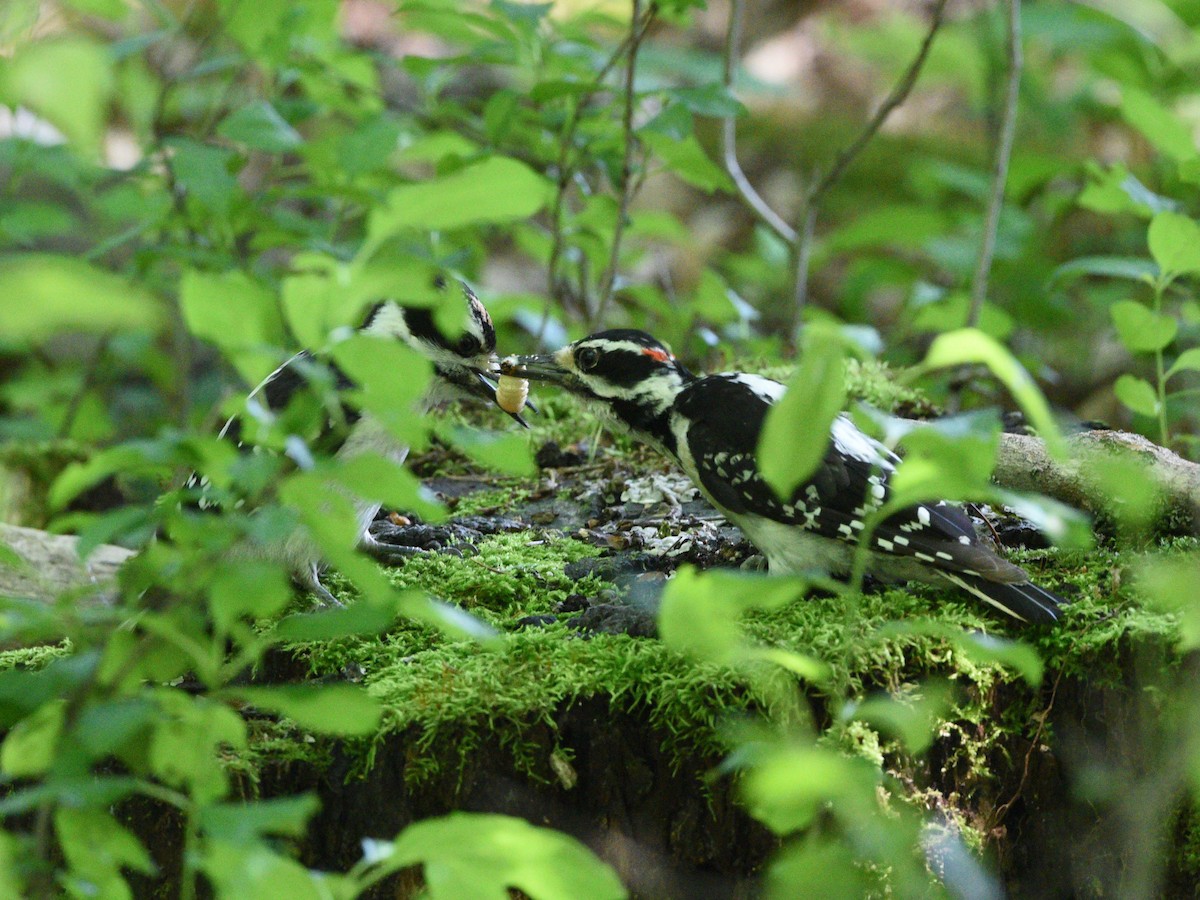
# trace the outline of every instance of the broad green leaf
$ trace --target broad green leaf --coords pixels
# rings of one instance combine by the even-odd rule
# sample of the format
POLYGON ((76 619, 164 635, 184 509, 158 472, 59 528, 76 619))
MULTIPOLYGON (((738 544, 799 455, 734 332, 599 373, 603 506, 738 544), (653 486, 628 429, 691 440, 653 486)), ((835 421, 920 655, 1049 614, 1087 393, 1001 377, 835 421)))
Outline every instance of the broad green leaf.
POLYGON ((212 896, 220 898, 262 898, 272 900, 329 900, 334 897, 347 898, 354 896, 349 890, 335 894, 330 883, 340 876, 327 876, 311 871, 265 841, 241 841, 227 840, 216 834, 208 834, 205 840, 198 842, 198 866, 212 886, 212 896))
POLYGON ((53 765, 57 756, 65 722, 66 710, 66 701, 51 701, 42 705, 30 715, 17 723, 6 735, 0 748, 0 769, 9 778, 20 778, 40 775, 48 771, 53 765))
POLYGON ((1195 273, 1200 273, 1200 226, 1192 219, 1179 213, 1165 212, 1157 214, 1150 224, 1148 232, 1149 249, 1153 258, 1165 275, 1170 276, 1195 273))
POLYGON ((275 687, 232 687, 227 690, 227 694, 261 709, 268 710, 291 719, 303 728, 322 733, 345 735, 363 735, 373 733, 378 726, 382 712, 378 701, 360 687, 352 684, 323 684, 319 685, 291 685, 275 687))
POLYGON ((223 704, 206 697, 189 696, 178 691, 163 689, 155 694, 161 710, 149 743, 148 761, 154 777, 169 785, 188 790, 199 804, 207 804, 225 795, 228 789, 229 774, 221 756, 227 746, 237 749, 245 748, 247 741, 247 727, 242 717, 223 704))
POLYGON ((800 746, 773 748, 769 755, 743 774, 742 791, 751 814, 778 835, 783 836, 808 828, 818 814, 832 802, 835 808, 840 800, 873 793, 878 777, 872 764, 863 759, 844 756, 834 750, 800 746))
POLYGON ((275 153, 281 153, 294 149, 303 143, 303 138, 279 113, 271 104, 263 99, 243 106, 226 117, 218 128, 218 133, 227 139, 254 149, 275 153))
POLYGON ((1136 301, 1118 301, 1110 306, 1110 314, 1122 343, 1130 350, 1136 352, 1154 352, 1168 346, 1174 339, 1178 330, 1178 324, 1173 316, 1156 313, 1136 301))
POLYGON ((428 362, 403 342, 364 334, 358 334, 334 345, 331 351, 332 358, 356 387, 346 392, 347 399, 360 410, 371 413, 394 437, 410 445, 423 446, 425 442, 427 425, 417 407, 431 376, 428 362))
POLYGON ((1095 544, 1091 517, 1079 510, 1051 498, 1036 494, 1026 494, 996 489, 994 494, 1002 503, 1024 519, 1028 520, 1052 541, 1056 547, 1089 549, 1095 544))
POLYGON ((194 335, 215 344, 223 350, 249 385, 257 384, 277 367, 280 361, 279 347, 284 343, 283 326, 278 304, 274 293, 242 272, 234 271, 218 274, 201 272, 189 269, 183 275, 180 287, 180 302, 184 320, 194 335))
POLYGON ((687 183, 708 193, 718 190, 731 192, 735 189, 727 174, 708 157, 695 137, 691 134, 680 140, 660 132, 644 130, 639 135, 642 141, 661 158, 671 172, 687 183))
POLYGON ((550 197, 549 183, 525 164, 511 158, 494 156, 444 177, 392 189, 383 205, 372 210, 368 228, 368 244, 373 249, 389 238, 407 229, 415 229, 421 232, 451 229, 465 226, 508 222, 527 218, 540 211, 550 197))
POLYGON ((1105 214, 1129 212, 1144 217, 1149 217, 1159 212, 1178 209, 1179 203, 1171 198, 1153 192, 1119 163, 1106 170, 1092 163, 1088 163, 1089 182, 1076 200, 1081 207, 1105 214))
POLYGON ((109 476, 119 472, 129 473, 155 470, 166 462, 156 450, 156 445, 151 442, 141 442, 136 444, 121 444, 100 452, 84 462, 69 464, 54 482, 49 493, 48 500, 52 509, 61 509, 76 496, 109 476))
POLYGON ((126 0, 67 0, 69 6, 85 14, 98 16, 112 20, 119 20, 128 14, 130 8, 126 0))
POLYGON ((113 87, 113 60, 106 46, 80 35, 75 34, 27 43, 19 47, 9 62, 0 89, 12 105, 28 107, 51 123, 86 155, 97 158, 100 154, 109 100, 113 87))
POLYGON ((1145 380, 1129 374, 1122 374, 1114 384, 1114 392, 1117 397, 1126 407, 1139 414, 1149 417, 1157 416, 1159 409, 1159 403, 1157 394, 1153 386, 1145 380))
POLYGON ((812 475, 827 451, 831 425, 845 403, 844 366, 844 347, 836 333, 814 323, 806 328, 802 342, 800 366, 788 383, 788 389, 768 412, 757 447, 757 458, 762 476, 780 498, 789 498, 795 489, 812 475))
POLYGON ((1195 347, 1187 350, 1180 354, 1179 356, 1166 372, 1166 377, 1170 378, 1174 375, 1182 371, 1200 371, 1200 347, 1195 347))
MULTIPOLYGON (((299 641, 304 642, 330 640, 349 636, 378 634, 390 628, 401 614, 402 602, 408 594, 397 594, 382 602, 373 602, 364 598, 345 608, 328 610, 287 616, 279 621, 270 637, 278 641, 299 641)), ((420 595, 412 591, 413 599, 419 599, 420 595)))
POLYGON ((858 702, 850 701, 840 715, 845 720, 861 720, 898 738, 909 752, 921 754, 930 746, 938 724, 949 710, 951 701, 949 685, 943 681, 923 681, 919 695, 902 698, 877 695, 858 702))
POLYGON ((270 616, 282 610, 292 598, 293 592, 289 580, 280 566, 263 560, 247 559, 232 559, 215 572, 209 588, 209 604, 215 623, 226 629, 243 616, 254 618, 270 616))
POLYGON ((535 900, 616 900, 628 895, 615 873, 586 847, 564 833, 534 826, 519 818, 495 814, 455 812, 443 817, 428 819, 413 824, 400 833, 379 865, 387 872, 422 864, 426 888, 431 900, 457 900, 461 898, 505 898, 513 888, 535 900))
POLYGON ((862 862, 847 845, 835 838, 814 834, 803 841, 785 844, 773 855, 765 876, 765 889, 763 896, 769 900, 782 900, 786 898, 819 897, 825 900, 854 900, 872 895, 862 862))
POLYGON ((1027 683, 1034 687, 1040 685, 1044 671, 1044 665, 1037 651, 1029 644, 984 633, 963 631, 939 622, 925 620, 890 623, 879 630, 880 637, 920 634, 942 638, 959 652, 977 664, 995 664, 1011 668, 1024 678, 1027 683))
POLYGON ((1160 151, 1179 163, 1197 157, 1197 150, 1190 126, 1179 117, 1145 92, 1123 84, 1121 112, 1126 121, 1140 132, 1160 151))
POLYGON ((229 214, 235 196, 240 196, 242 192, 234 173, 235 167, 240 166, 238 156, 232 149, 207 145, 184 137, 175 137, 164 142, 170 152, 168 162, 177 185, 185 191, 186 195, 215 217, 223 218, 229 214))
POLYGON ((904 457, 889 481, 891 492, 886 509, 894 512, 919 502, 938 499, 964 500, 986 497, 991 491, 990 479, 999 446, 999 423, 993 418, 984 423, 972 419, 975 424, 984 424, 981 430, 954 434, 932 426, 917 427, 903 438, 904 457))
POLYGON ((249 842, 266 835, 275 835, 299 838, 304 836, 308 820, 320 809, 320 800, 313 793, 294 796, 246 802, 219 804, 203 808, 200 812, 200 824, 203 829, 226 840, 249 842))
POLYGON ((477 428, 441 427, 437 432, 476 462, 491 470, 518 476, 533 476, 538 471, 527 434, 521 430, 500 433, 485 431, 477 428))
POLYGON ((932 342, 922 366, 928 368, 942 368, 967 364, 983 364, 1006 386, 1042 439, 1053 456, 1062 458, 1066 451, 1065 443, 1044 397, 1029 374, 1004 346, 980 331, 967 328, 940 335, 932 342))
POLYGON ((27 41, 38 19, 41 0, 11 0, 5 4, 0 4, 0 46, 14 47, 27 41))
POLYGON ((323 470, 330 480, 362 498, 383 503, 390 507, 413 511, 431 520, 442 520, 445 515, 445 509, 408 469, 394 461, 375 454, 365 453, 351 457, 334 460, 323 470))
MULTIPOLYGON (((125 886, 120 874, 121 868, 129 868, 146 875, 155 872, 154 861, 135 835, 121 825, 105 811, 93 808, 75 809, 61 805, 55 810, 54 821, 61 847, 73 873, 96 883, 118 889, 125 886)), ((118 896, 104 890, 101 896, 118 896)))
POLYGON ((44 254, 0 257, 0 330, 6 339, 35 343, 65 331, 84 331, 103 333, 158 328, 163 320, 161 307, 152 294, 120 277, 93 266, 77 258, 44 254))
POLYGON ((693 113, 704 116, 717 117, 743 116, 747 114, 746 108, 730 91, 725 85, 719 82, 714 82, 700 87, 670 89, 666 93, 682 102, 693 113))

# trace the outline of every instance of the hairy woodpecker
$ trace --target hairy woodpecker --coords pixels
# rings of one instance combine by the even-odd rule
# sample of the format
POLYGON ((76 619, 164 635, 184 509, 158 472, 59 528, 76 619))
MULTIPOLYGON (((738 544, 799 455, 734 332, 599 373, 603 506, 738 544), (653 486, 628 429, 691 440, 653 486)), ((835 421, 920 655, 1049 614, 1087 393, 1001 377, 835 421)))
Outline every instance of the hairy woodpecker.
MULTIPOLYGON (((696 376, 679 363, 667 348, 644 331, 612 330, 592 334, 549 355, 525 356, 501 366, 511 376, 554 382, 581 396, 611 427, 632 433, 675 461, 725 517, 738 526, 766 557, 771 572, 786 574, 815 569, 841 574, 848 571, 867 517, 889 497, 889 478, 900 459, 885 446, 863 432, 844 413, 835 418, 824 457, 816 473, 786 500, 779 498, 757 471, 756 450, 768 409, 784 394, 784 385, 762 376, 735 372, 696 376)), ((877 527, 871 538, 869 572, 885 580, 949 581, 1017 619, 1029 622, 1055 622, 1061 597, 1031 582, 1024 570, 980 544, 969 517, 958 506, 943 501, 912 506, 890 516, 877 527)))
MULTIPOLYGON (((432 362, 433 376, 417 410, 424 413, 453 400, 473 398, 496 402, 496 386, 491 374, 496 367, 494 326, 487 310, 466 284, 462 284, 465 312, 461 331, 447 335, 439 327, 432 308, 405 306, 391 299, 373 304, 363 317, 359 332, 381 338, 401 341, 432 362)), ((339 416, 329 419, 315 443, 323 450, 342 460, 364 453, 378 453, 401 465, 410 451, 370 415, 343 405, 339 416)), ((319 581, 321 563, 318 552, 307 535, 297 531, 280 547, 248 548, 248 552, 284 558, 296 582, 313 593, 326 605, 341 605, 319 581)), ((313 357, 307 349, 289 358, 252 391, 247 399, 271 411, 283 411, 293 396, 307 384, 313 357)), ((375 557, 392 561, 421 551, 379 541, 368 531, 381 503, 356 496, 353 501, 359 529, 358 546, 375 557)), ((212 498, 207 480, 194 472, 184 486, 194 508, 207 509, 220 504, 212 498)), ((243 448, 240 417, 233 417, 225 423, 219 435, 243 448)), ((351 380, 335 366, 331 366, 339 390, 354 386, 351 380)), ((518 413, 507 413, 522 425, 526 424, 518 413)))

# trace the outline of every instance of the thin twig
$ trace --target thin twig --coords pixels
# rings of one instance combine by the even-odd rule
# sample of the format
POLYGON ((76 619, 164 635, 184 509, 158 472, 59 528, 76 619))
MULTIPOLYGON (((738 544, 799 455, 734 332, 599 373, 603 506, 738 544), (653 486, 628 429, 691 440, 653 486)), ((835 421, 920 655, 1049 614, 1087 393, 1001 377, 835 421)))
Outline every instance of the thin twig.
MULTIPOLYGON (((637 56, 646 30, 642 25, 642 0, 632 0, 629 46, 626 58, 626 77, 622 126, 624 151, 619 185, 620 197, 617 219, 614 228, 608 264, 601 278, 594 315, 589 316, 589 330, 602 322, 606 308, 610 300, 619 265, 619 252, 635 188, 634 177, 634 159, 638 143, 634 130, 634 113, 636 105, 635 85, 637 56)), ((646 19, 646 25, 654 14, 656 7, 652 5, 646 19)))
POLYGON ((1007 47, 1008 61, 1008 75, 992 174, 992 187, 977 264, 972 283, 971 302, 966 325, 973 327, 977 324, 987 295, 989 275, 993 260, 999 220, 1002 210, 1008 171, 1014 139, 1019 90, 1023 62, 1021 46, 1020 0, 1006 0, 1008 11, 1007 47))
POLYGON ((794 311, 794 323, 798 328, 807 298, 808 263, 811 253, 809 246, 821 200, 831 187, 841 179, 851 164, 876 134, 893 111, 904 103, 913 88, 926 61, 934 39, 943 22, 947 0, 937 0, 933 7, 930 25, 916 55, 875 113, 852 142, 838 154, 828 171, 806 189, 804 201, 799 212, 796 242, 793 254, 796 282, 794 292, 796 307, 794 311))
MULTIPOLYGON (((736 148, 736 116, 732 113, 722 118, 723 148, 723 158, 725 169, 744 201, 761 222, 790 244, 796 241, 796 232, 767 202, 756 190, 741 167, 736 148)), ((731 91, 734 80, 734 74, 739 64, 743 6, 743 0, 732 0, 724 52, 723 83, 727 91, 731 91)))
MULTIPOLYGON (((558 274, 566 242, 563 221, 566 205, 566 197, 575 173, 571 158, 576 133, 584 106, 597 93, 604 89, 605 80, 636 38, 639 42, 650 22, 648 14, 637 29, 632 29, 622 40, 597 73, 590 87, 576 98, 559 140, 559 152, 556 165, 557 179, 554 200, 551 210, 551 224, 552 242, 547 269, 549 298, 563 300, 564 281, 558 274)), ((548 323, 551 307, 547 301, 537 337, 540 342, 548 323)))

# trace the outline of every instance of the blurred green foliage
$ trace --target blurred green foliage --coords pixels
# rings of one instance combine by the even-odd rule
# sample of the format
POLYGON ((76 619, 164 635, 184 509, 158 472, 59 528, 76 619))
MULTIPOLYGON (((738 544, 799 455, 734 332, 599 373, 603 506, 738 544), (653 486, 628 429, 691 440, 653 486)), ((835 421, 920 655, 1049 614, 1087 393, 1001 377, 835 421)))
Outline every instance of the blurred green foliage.
MULTIPOLYGON (((833 72, 803 102, 747 64, 726 88, 719 47, 695 1, 598 5, 404 0, 380 6, 324 0, 9 0, 0 18, 0 517, 79 533, 83 550, 108 541, 142 547, 105 603, 9 601, 0 620, 4 645, 60 643, 72 652, 0 673, 0 769, 8 783, 0 807, 0 894, 129 896, 125 872, 152 873, 156 864, 111 810, 131 795, 173 806, 185 823, 180 896, 205 884, 220 896, 354 896, 401 868, 423 864, 429 895, 622 896, 612 871, 571 840, 512 819, 455 814, 368 846, 349 873, 312 873, 280 849, 317 811, 313 796, 238 803, 224 759, 247 746, 246 713, 278 716, 330 736, 374 733, 380 704, 355 684, 253 687, 241 682, 268 651, 296 640, 364 639, 414 621, 476 652, 496 640, 493 625, 387 577, 353 551, 352 492, 440 516, 412 474, 375 457, 334 468, 315 439, 337 398, 329 361, 352 373, 359 388, 341 399, 382 419, 397 437, 421 447, 429 426, 408 414, 429 373, 411 353, 344 335, 369 301, 388 296, 432 304, 431 275, 444 271, 478 285, 499 325, 501 353, 560 342, 599 325, 646 327, 702 365, 741 356, 780 361, 798 344, 790 292, 796 253, 740 204, 715 139, 721 117, 736 118, 743 167, 785 216, 805 177, 828 167, 909 61, 926 27, 918 7, 848 16, 831 5, 773 36, 813 47, 833 72), (359 598, 348 610, 285 616, 293 594, 281 566, 230 550, 284 539, 304 527, 359 598), (232 401, 302 346, 317 352, 306 393, 267 421, 232 401), (202 474, 226 503, 220 515, 188 515, 167 489, 189 470, 202 474), (210 435, 227 414, 242 415, 255 443, 278 452, 242 455, 210 435)), ((1197 117, 1200 9, 1185 0, 1131 4, 1025 3, 1018 134, 980 328, 965 329, 1004 72, 1000 8, 957 9, 940 30, 915 94, 829 193, 811 247, 812 282, 798 375, 763 441, 763 468, 781 488, 795 482, 797 450, 811 458, 844 397, 843 352, 931 371, 979 363, 995 378, 975 381, 965 405, 1014 404, 1055 447, 1061 446, 1053 412, 1133 426, 1190 455, 1199 455, 1200 335, 1197 117)), ((765 882, 770 894, 923 896, 944 889, 925 861, 929 821, 868 759, 846 756, 829 736, 869 727, 923 753, 951 700, 936 678, 866 698, 832 675, 846 660, 752 639, 740 619, 782 607, 812 585, 682 572, 670 586, 661 624, 666 644, 701 664, 770 673, 776 708, 798 710, 797 678, 829 693, 834 724, 799 728, 797 715, 729 734, 748 809, 784 840, 765 882)), ((971 418, 912 433, 898 483, 912 496, 997 497, 987 483, 996 444, 995 421, 971 418)), ((1196 646, 1196 553, 1188 550, 1139 565, 1136 591, 1180 620, 1180 650, 1196 646)), ((1039 684, 1043 661, 1030 645, 954 627, 906 622, 904 628, 1039 684)), ((483 465, 519 475, 532 471, 525 439, 442 425, 438 434, 483 465)), ((1186 723, 1200 699, 1182 691, 1168 737, 1185 749, 1164 783, 1196 786, 1200 739, 1186 723)), ((1130 511, 1115 540, 1142 540, 1148 490, 1115 464, 1109 480, 1130 511)), ((1043 503, 1042 517, 1078 534, 1078 521, 1043 503)))

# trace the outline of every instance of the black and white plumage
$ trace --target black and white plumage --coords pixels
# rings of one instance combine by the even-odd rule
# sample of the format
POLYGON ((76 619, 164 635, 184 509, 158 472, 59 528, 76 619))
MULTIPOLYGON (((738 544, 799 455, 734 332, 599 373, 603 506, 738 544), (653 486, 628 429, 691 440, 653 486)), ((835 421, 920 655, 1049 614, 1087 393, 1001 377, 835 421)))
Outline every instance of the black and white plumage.
MULTIPOLYGON (((460 330, 448 335, 441 330, 432 308, 409 306, 390 300, 374 303, 366 313, 358 330, 363 334, 404 343, 432 362, 433 375, 417 411, 426 412, 452 400, 473 398, 496 402, 496 389, 492 374, 496 366, 494 325, 486 309, 465 283, 462 287, 465 307, 460 330)), ((374 417, 339 402, 340 407, 302 453, 311 450, 343 460, 364 453, 376 453, 402 465, 410 449, 390 434, 374 417)), ((282 411, 317 369, 309 350, 291 356, 250 393, 246 402, 260 417, 282 411)), ((296 581, 331 606, 339 603, 319 581, 320 557, 309 536, 297 531, 281 547, 249 548, 247 552, 283 558, 296 581)), ((380 507, 379 502, 355 496, 353 500, 358 526, 359 547, 379 558, 392 561, 419 551, 378 541, 368 529, 380 507)), ((193 508, 205 509, 220 505, 206 479, 194 473, 183 486, 193 508)), ((242 419, 235 417, 226 422, 219 435, 250 453, 259 449, 242 445, 242 419)), ((327 363, 339 389, 352 388, 352 380, 334 365, 327 363)), ((521 416, 509 413, 524 426, 521 416)))
MULTIPOLYGON (((834 419, 826 452, 815 474, 785 501, 760 477, 755 454, 768 409, 783 395, 785 385, 761 376, 737 372, 696 376, 679 363, 666 347, 642 331, 615 330, 596 333, 549 355, 520 357, 508 374, 558 383, 585 399, 610 426, 632 433, 676 461, 719 511, 740 528, 767 559, 771 571, 782 575, 816 569, 839 574, 848 572, 867 518, 885 503, 890 493, 889 478, 900 459, 885 446, 861 431, 844 413, 834 419)), ((889 516, 872 533, 868 571, 885 580, 949 581, 1012 616, 1028 622, 1055 622, 1061 597, 1031 582, 1025 572, 979 542, 969 517, 956 505, 942 501, 915 505, 889 516)))

